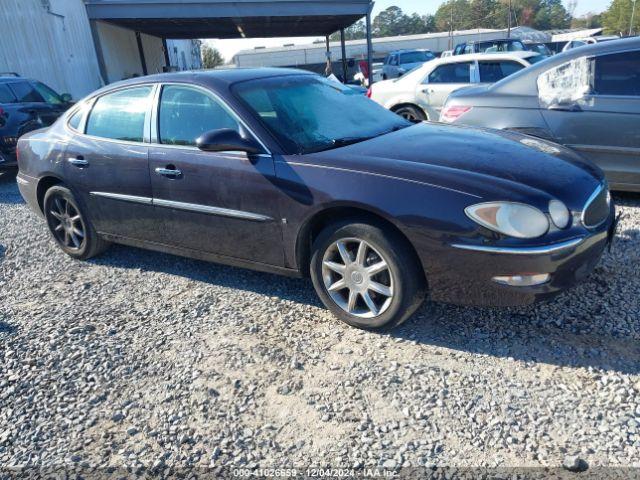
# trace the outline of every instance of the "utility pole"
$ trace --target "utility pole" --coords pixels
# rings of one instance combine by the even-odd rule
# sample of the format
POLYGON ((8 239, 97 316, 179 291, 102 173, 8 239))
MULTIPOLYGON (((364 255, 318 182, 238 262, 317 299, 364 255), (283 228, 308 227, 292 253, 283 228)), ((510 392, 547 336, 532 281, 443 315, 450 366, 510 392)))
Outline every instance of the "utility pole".
POLYGON ((450 21, 449 42, 449 50, 453 50, 453 22, 454 4, 454 0, 450 0, 451 6, 450 17, 450 21))
POLYGON ((508 23, 507 30, 507 38, 510 38, 511 34, 511 11, 512 7, 511 0, 509 0, 508 3, 508 20, 507 25, 508 23))
POLYGON ((631 36, 633 32, 633 27, 635 11, 636 4, 636 0, 632 0, 633 2, 631 17, 630 24, 629 32, 629 36, 631 36))

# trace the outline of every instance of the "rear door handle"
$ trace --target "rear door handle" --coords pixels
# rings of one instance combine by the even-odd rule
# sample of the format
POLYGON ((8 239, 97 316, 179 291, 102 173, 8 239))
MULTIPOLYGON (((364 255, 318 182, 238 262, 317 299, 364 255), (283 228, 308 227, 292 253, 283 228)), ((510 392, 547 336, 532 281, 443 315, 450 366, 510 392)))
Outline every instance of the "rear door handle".
POLYGON ((162 176, 174 178, 181 176, 182 172, 179 170, 175 168, 163 168, 159 167, 155 169, 156 173, 162 176))
POLYGON ((88 164, 90 163, 81 156, 76 156, 78 157, 70 157, 66 160, 72 165, 80 167, 86 166, 90 165, 88 164))

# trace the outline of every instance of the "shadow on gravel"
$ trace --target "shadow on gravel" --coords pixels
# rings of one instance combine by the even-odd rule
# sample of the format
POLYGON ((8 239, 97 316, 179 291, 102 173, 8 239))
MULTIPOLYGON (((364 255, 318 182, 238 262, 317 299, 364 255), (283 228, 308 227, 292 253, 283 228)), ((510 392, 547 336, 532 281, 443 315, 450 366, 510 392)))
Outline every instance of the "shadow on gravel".
POLYGON ((143 271, 162 272, 216 285, 280 298, 314 306, 322 306, 317 298, 310 281, 305 279, 291 278, 267 273, 259 272, 192 259, 125 246, 114 245, 103 255, 89 261, 96 264, 139 269, 143 271))
POLYGON ((15 333, 17 329, 12 325, 0 319, 0 334, 11 334, 15 333))
POLYGON ((16 180, 17 171, 13 170, 9 170, 5 171, 0 171, 0 204, 14 204, 25 203, 19 192, 16 180))

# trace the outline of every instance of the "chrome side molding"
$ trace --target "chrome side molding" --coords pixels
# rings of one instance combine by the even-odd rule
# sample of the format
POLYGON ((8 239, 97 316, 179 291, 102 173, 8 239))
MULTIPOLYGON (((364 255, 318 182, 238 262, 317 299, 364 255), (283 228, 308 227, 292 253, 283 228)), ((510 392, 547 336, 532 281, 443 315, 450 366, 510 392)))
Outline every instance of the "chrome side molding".
POLYGON ((270 217, 265 215, 255 213, 212 206, 160 199, 155 199, 148 197, 135 196, 105 192, 90 192, 90 195, 130 202, 161 207, 170 208, 199 213, 215 215, 246 220, 264 222, 274 220, 270 217))
POLYGON ((130 202, 143 204, 148 205, 152 205, 152 198, 148 197, 137 196, 121 194, 106 192, 90 192, 90 195, 95 196, 130 202))
POLYGON ((451 244, 452 247, 467 250, 501 254, 530 255, 536 255, 551 254, 566 250, 577 246, 585 240, 585 237, 580 237, 570 240, 545 246, 533 247, 500 247, 480 245, 462 244, 451 244))

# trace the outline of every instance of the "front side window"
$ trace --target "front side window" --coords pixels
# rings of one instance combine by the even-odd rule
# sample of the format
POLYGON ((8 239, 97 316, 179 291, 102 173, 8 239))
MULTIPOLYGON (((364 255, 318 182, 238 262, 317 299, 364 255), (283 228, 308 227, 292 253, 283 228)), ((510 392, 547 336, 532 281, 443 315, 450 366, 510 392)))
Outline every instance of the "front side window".
POLYGON ((428 75, 428 83, 470 83, 470 70, 471 62, 461 62, 459 63, 454 63, 442 65, 439 66, 428 75))
POLYGON ((160 101, 158 126, 160 143, 171 145, 179 145, 192 146, 196 145, 196 139, 208 131, 220 129, 232 129, 240 132, 240 127, 237 121, 223 105, 211 95, 197 89, 181 86, 169 85, 163 87, 160 101))
POLYGON ((43 103, 46 101, 44 99, 29 82, 23 81, 10 84, 10 88, 14 93, 18 103, 43 103))
POLYGON ((253 113, 278 141, 288 154, 309 153, 344 146, 388 133, 412 125, 408 121, 393 113, 350 88, 315 75, 292 75, 240 82, 233 86, 233 92, 253 113))
POLYGON ((594 95, 640 96, 640 51, 633 51, 595 57, 594 95))
POLYGON ((111 139, 126 141, 143 142, 145 118, 150 106, 152 86, 142 86, 114 92, 98 98, 87 120, 86 134, 111 139))
POLYGON ((65 103, 60 96, 52 89, 44 84, 40 82, 35 82, 33 85, 36 90, 40 96, 44 99, 46 103, 54 105, 61 105, 65 103))
POLYGON ((487 83, 494 83, 524 68, 524 65, 512 61, 499 60, 495 61, 479 61, 480 82, 487 83))

